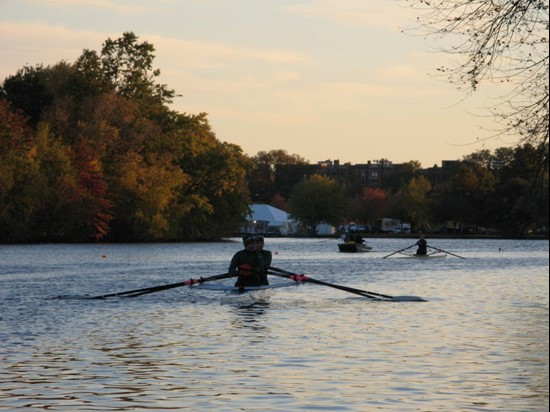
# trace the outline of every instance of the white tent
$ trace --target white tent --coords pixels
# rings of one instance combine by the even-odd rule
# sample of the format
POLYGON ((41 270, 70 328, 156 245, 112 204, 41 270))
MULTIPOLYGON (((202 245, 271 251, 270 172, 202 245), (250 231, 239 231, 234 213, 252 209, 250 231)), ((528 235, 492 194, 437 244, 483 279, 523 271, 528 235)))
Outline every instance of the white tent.
POLYGON ((250 233, 278 233, 282 235, 294 234, 296 230, 296 225, 287 212, 276 208, 266 204, 254 204, 250 206, 251 212, 247 220, 247 226, 244 231, 250 233))

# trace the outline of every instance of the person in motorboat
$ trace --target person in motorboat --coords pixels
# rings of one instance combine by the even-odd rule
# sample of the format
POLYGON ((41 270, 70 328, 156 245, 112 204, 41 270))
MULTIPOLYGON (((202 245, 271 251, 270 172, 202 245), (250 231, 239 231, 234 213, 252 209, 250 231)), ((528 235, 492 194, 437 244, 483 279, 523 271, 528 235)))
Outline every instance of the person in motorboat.
POLYGON ((344 242, 349 243, 357 243, 362 244, 365 242, 364 241, 361 235, 359 234, 346 233, 344 238, 344 242))
POLYGON ((364 240, 362 236, 360 234, 356 234, 353 240, 354 240, 355 243, 360 244, 364 244, 364 240))
POLYGON ((264 250, 264 237, 260 235, 252 235, 251 234, 243 236, 244 249, 236 252, 231 261, 228 272, 232 274, 239 275, 235 284, 236 287, 256 286, 269 285, 267 277, 267 273, 272 261, 272 254, 269 250, 264 250))
POLYGON ((416 253, 417 256, 423 256, 427 255, 427 242, 425 238, 424 234, 420 233, 420 238, 417 242, 416 244, 418 247, 416 253))

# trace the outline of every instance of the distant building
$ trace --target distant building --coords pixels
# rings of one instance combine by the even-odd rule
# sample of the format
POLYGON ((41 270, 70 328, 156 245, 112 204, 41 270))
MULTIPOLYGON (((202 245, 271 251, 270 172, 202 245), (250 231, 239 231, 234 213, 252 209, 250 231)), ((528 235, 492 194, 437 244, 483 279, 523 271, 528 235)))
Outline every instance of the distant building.
POLYGON ((298 229, 298 226, 295 221, 291 219, 289 213, 266 204, 254 204, 250 206, 251 210, 251 214, 248 216, 246 224, 241 230, 242 233, 256 233, 278 235, 291 235, 297 233, 298 229))
MULTIPOLYGON (((390 187, 395 190, 402 184, 400 176, 406 174, 410 167, 407 163, 396 164, 386 159, 376 160, 358 164, 345 163, 341 164, 339 160, 332 160, 328 159, 314 164, 301 164, 277 165, 275 172, 275 184, 283 198, 288 199, 293 187, 302 180, 316 174, 327 177, 346 187, 348 196, 358 196, 367 188, 379 188, 386 189, 390 187)), ((443 160, 441 166, 435 165, 429 168, 424 168, 416 172, 426 177, 434 185, 445 182, 452 178, 463 162, 458 160, 443 160)))
POLYGON ((373 162, 369 161, 365 164, 359 164, 353 165, 350 163, 340 164, 339 160, 329 160, 318 162, 316 174, 326 176, 338 182, 346 185, 349 195, 354 196, 359 194, 366 188, 378 188, 383 187, 384 179, 392 175, 394 168, 393 163, 385 159, 373 162))
POLYGON ((433 167, 424 169, 422 171, 423 174, 433 185, 445 182, 451 179, 455 174, 462 162, 457 160, 455 161, 444 160, 441 167, 434 165, 433 167))

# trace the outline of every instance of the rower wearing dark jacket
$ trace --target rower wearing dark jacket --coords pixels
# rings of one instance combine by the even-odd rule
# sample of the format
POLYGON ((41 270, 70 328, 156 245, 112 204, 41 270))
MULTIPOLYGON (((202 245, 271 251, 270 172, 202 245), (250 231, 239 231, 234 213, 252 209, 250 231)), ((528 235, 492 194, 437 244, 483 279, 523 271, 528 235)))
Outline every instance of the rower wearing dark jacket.
POLYGON ((420 239, 418 240, 416 244, 418 247, 416 254, 416 255, 420 256, 424 256, 427 255, 427 242, 425 239, 424 235, 421 233, 420 235, 420 239))
POLYGON ((228 272, 233 274, 237 274, 238 278, 235 286, 240 287, 268 285, 267 274, 268 269, 272 261, 272 256, 271 252, 263 249, 264 245, 264 238, 260 235, 247 235, 243 237, 244 249, 236 253, 233 257, 230 264, 228 272))

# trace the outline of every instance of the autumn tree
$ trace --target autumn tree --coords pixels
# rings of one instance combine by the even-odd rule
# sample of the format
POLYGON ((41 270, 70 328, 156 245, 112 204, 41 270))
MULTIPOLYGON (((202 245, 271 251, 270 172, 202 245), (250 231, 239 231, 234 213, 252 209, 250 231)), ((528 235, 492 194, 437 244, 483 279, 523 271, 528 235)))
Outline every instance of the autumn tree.
POLYGON ((235 232, 248 213, 249 195, 246 185, 246 173, 250 168, 250 161, 237 146, 220 142, 211 129, 206 114, 190 115, 177 113, 166 106, 175 95, 174 91, 156 82, 159 71, 153 67, 154 47, 130 32, 117 39, 107 39, 100 53, 86 49, 73 65, 63 62, 50 66, 26 67, 4 81, 0 96, 0 128, 0 145, 4 151, 0 163, 0 204, 8 206, 0 212, 0 229, 4 228, 3 239, 17 240, 82 241, 88 240, 137 241, 213 239, 235 232))
POLYGON ((332 180, 326 177, 318 175, 313 175, 309 179, 305 179, 294 187, 289 199, 288 204, 289 211, 292 216, 306 226, 309 232, 316 234, 316 227, 322 223, 327 223, 335 226, 340 224, 345 216, 346 206, 345 189, 332 180))
POLYGON ((288 203, 286 199, 281 195, 277 193, 273 198, 269 204, 274 207, 285 211, 288 209, 288 203))
POLYGON ((385 190, 377 188, 365 188, 361 195, 351 200, 351 209, 348 214, 348 216, 351 220, 366 223, 373 224, 377 218, 384 218, 387 208, 388 196, 385 190))

